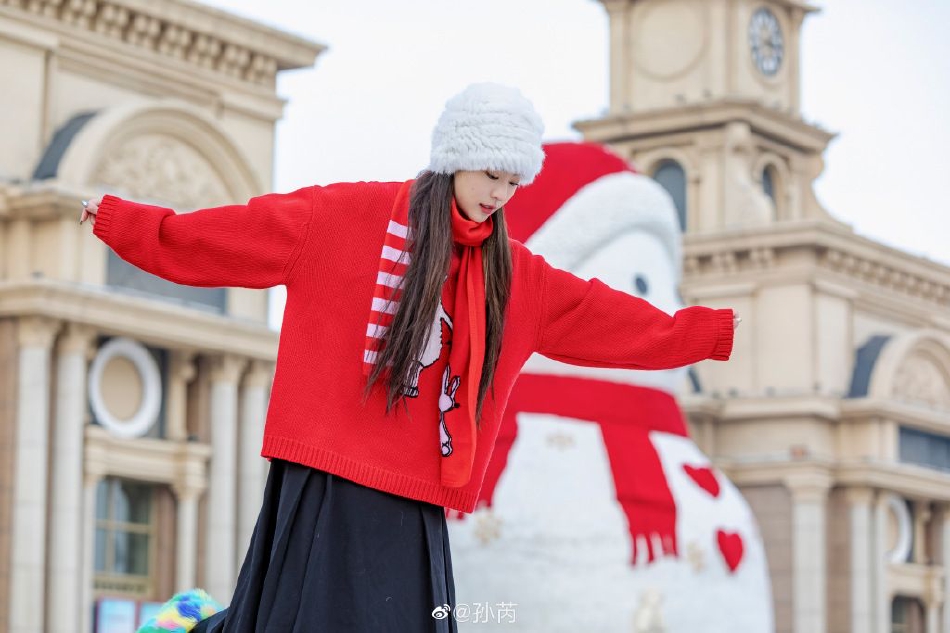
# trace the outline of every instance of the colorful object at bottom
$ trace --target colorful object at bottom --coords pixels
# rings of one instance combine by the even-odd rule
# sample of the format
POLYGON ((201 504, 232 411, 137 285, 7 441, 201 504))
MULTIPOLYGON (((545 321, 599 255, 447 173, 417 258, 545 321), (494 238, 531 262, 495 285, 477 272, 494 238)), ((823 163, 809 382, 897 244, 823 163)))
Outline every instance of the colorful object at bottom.
POLYGON ((186 592, 177 594, 170 600, 163 605, 156 615, 139 628, 137 633, 186 633, 192 630, 202 620, 210 617, 224 608, 202 589, 193 589, 186 592))

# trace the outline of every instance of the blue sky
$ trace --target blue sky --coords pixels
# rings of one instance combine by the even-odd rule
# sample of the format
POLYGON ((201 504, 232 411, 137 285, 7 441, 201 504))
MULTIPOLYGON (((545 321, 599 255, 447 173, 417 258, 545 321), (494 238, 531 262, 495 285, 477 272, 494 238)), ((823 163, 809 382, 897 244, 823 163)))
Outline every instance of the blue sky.
MULTIPOLYGON (((547 139, 579 138, 570 122, 599 116, 608 104, 607 17, 602 5, 594 0, 479 0, 475 1, 301 0, 213 0, 207 3, 329 45, 314 68, 283 73, 278 82, 278 94, 289 100, 284 119, 278 124, 274 190, 285 191, 309 184, 351 180, 397 180, 411 177, 427 163, 430 131, 446 99, 472 81, 493 80, 518 86, 532 99, 545 121, 547 139)), ((950 177, 950 127, 944 121, 950 111, 950 73, 940 70, 950 58, 950 41, 944 29, 950 22, 950 1, 831 0, 815 3, 822 11, 807 18, 803 32, 802 89, 804 119, 838 133, 825 156, 825 170, 815 189, 826 209, 861 234, 950 266, 950 212, 942 186, 950 177)))

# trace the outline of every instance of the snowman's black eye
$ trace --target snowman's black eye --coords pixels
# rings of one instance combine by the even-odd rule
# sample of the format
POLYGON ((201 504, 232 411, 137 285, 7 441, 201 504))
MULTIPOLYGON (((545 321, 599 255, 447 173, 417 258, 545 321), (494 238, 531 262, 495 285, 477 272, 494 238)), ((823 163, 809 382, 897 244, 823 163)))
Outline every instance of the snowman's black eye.
POLYGON ((649 292, 649 284, 645 276, 641 274, 637 274, 635 277, 635 285, 637 292, 641 295, 647 295, 649 292))

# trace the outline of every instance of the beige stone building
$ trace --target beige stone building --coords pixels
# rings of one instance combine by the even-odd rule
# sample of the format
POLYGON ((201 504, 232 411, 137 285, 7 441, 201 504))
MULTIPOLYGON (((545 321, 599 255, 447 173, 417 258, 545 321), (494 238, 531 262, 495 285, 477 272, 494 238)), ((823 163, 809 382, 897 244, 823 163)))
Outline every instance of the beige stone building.
POLYGON ((16 633, 89 631, 94 623, 121 628, 139 616, 139 603, 164 600, 175 590, 199 583, 226 602, 258 510, 267 464, 258 456, 277 336, 267 328, 267 294, 245 289, 183 288, 145 274, 120 260, 78 222, 79 200, 108 191, 185 210, 242 201, 271 189, 275 123, 285 104, 274 92, 277 72, 311 65, 323 47, 186 0, 143 2, 136 0, 1 0, 0 5, 0 84, 5 88, 0 111, 0 215, 0 630, 16 633))
POLYGON ((799 61, 802 23, 816 9, 799 0, 601 0, 610 16, 610 108, 605 117, 576 124, 587 139, 607 143, 666 186, 676 201, 685 233, 685 302, 736 308, 744 317, 731 363, 700 365, 700 390, 683 399, 698 443, 736 482, 756 512, 765 539, 773 584, 777 630, 782 633, 950 632, 950 274, 945 267, 862 238, 821 207, 811 188, 822 169, 822 154, 833 135, 801 118, 799 61))

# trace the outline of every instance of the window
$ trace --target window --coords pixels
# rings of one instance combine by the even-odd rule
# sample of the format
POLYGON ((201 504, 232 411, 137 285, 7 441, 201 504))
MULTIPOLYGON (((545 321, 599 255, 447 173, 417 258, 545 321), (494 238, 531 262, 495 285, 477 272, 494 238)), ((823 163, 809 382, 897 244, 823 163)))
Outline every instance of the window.
POLYGON ((124 261, 110 249, 108 253, 106 282, 112 289, 135 295, 169 300, 192 308, 221 313, 226 311, 227 296, 225 288, 201 288, 175 284, 144 271, 124 261))
POLYGON ((762 184, 764 193, 772 200, 773 204, 776 204, 775 189, 775 172, 774 167, 768 166, 762 171, 762 184))
POLYGON ((663 160, 654 171, 653 177, 671 196, 677 211, 681 231, 685 232, 687 224, 686 189, 686 181, 685 172, 679 163, 673 160, 663 160))
POLYGON ((901 462, 913 464, 950 472, 950 438, 936 434, 900 426, 899 433, 899 458, 901 462))
POLYGON ((891 633, 924 633, 925 629, 925 622, 923 605, 920 600, 915 599, 902 596, 896 596, 892 603, 891 626, 891 633))
POLYGON ((95 560, 95 588, 98 592, 142 597, 149 593, 152 573, 152 552, 155 532, 154 489, 151 485, 114 478, 107 478, 99 483, 96 499, 95 560))

